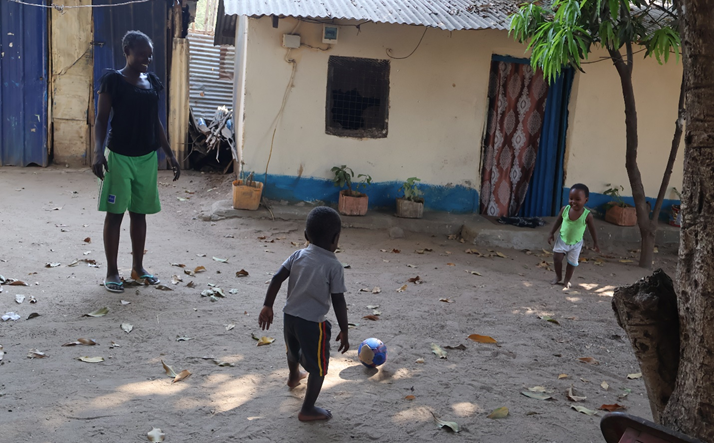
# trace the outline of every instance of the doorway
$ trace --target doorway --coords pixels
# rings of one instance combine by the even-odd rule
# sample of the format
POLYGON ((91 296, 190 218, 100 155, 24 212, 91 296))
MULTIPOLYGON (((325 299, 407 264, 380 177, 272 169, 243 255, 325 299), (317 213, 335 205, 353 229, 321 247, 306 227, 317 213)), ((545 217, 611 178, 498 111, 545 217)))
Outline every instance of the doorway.
POLYGON ((535 71, 531 68, 529 60, 500 56, 493 56, 490 74, 488 119, 482 152, 481 191, 480 213, 490 217, 513 216, 539 217, 555 215, 560 208, 564 170, 563 166, 568 102, 574 73, 572 69, 567 69, 550 85, 544 80, 541 70, 535 71))

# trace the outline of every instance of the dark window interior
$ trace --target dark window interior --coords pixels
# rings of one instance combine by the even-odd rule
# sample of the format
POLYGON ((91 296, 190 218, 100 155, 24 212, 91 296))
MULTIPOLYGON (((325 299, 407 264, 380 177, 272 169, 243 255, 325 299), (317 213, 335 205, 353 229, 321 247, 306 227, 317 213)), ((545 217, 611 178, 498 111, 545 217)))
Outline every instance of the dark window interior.
POLYGON ((326 114, 326 133, 339 136, 365 138, 387 138, 388 126, 389 92, 389 75, 390 65, 388 60, 382 60, 331 56, 328 65, 327 99, 326 114))

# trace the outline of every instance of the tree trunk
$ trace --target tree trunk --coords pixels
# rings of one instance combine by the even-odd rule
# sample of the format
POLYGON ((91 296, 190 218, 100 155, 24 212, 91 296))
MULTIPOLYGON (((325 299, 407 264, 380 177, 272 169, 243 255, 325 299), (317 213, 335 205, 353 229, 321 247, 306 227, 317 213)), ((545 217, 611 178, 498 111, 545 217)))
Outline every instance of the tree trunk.
POLYGON ((714 113, 711 108, 714 101, 714 83, 711 78, 714 68, 714 0, 684 0, 684 55, 683 60, 686 77, 686 100, 687 117, 685 137, 685 155, 681 237, 677 280, 679 285, 678 309, 680 316, 680 366, 674 392, 663 414, 663 424, 707 442, 714 442, 714 183, 714 113))
POLYGON ((627 53, 627 61, 623 60, 621 53, 617 50, 612 49, 608 50, 620 77, 625 106, 626 144, 626 168, 633 195, 641 238, 641 252, 639 266, 645 268, 651 269, 654 249, 654 236, 641 175, 637 162, 638 140, 638 123, 635 96, 632 82, 633 58, 632 46, 629 42, 625 45, 627 53), (648 254, 644 246, 652 244, 648 254))
POLYGON ((679 319, 677 309, 677 298, 671 278, 661 270, 657 270, 653 275, 633 285, 616 289, 612 302, 618 323, 626 332, 632 344, 642 372, 655 422, 660 423, 662 414, 673 391, 678 371, 680 346, 679 329, 679 319))

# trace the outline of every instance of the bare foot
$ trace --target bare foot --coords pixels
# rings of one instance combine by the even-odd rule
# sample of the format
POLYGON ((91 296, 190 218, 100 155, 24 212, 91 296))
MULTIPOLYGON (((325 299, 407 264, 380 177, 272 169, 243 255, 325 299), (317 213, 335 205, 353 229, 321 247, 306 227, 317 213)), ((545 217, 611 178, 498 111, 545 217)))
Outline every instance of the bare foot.
POLYGON ((301 371, 300 371, 296 377, 289 376, 287 383, 287 386, 292 389, 293 388, 297 387, 300 383, 301 380, 306 378, 308 375, 308 373, 301 371))
POLYGON ((568 281, 567 281, 563 283, 564 289, 568 290, 569 289, 571 288, 571 283, 568 281))
POLYGON ((305 422, 310 421, 327 420, 333 417, 330 411, 322 408, 314 407, 309 411, 302 411, 298 415, 298 420, 305 422))
POLYGON ((556 285, 561 284, 561 283, 560 279, 556 278, 551 281, 551 285, 556 285))

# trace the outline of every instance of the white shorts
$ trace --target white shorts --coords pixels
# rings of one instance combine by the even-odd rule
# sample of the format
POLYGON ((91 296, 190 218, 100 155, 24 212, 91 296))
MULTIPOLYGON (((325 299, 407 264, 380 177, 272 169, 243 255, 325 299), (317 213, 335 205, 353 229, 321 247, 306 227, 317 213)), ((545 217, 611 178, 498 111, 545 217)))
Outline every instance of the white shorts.
POLYGON ((566 254, 567 262, 572 266, 578 266, 579 262, 579 258, 583 244, 583 240, 573 245, 569 245, 565 243, 562 239, 560 235, 556 236, 555 244, 553 250, 554 253, 559 253, 566 254))

